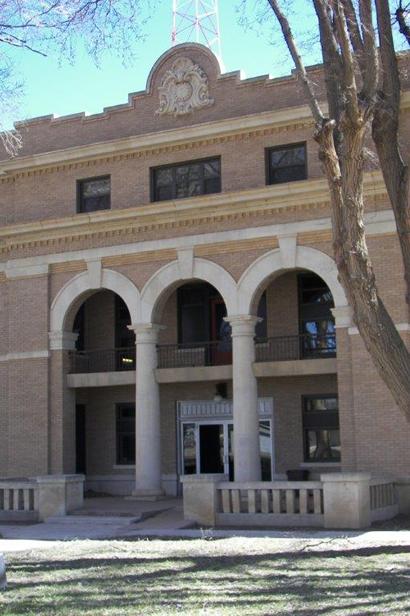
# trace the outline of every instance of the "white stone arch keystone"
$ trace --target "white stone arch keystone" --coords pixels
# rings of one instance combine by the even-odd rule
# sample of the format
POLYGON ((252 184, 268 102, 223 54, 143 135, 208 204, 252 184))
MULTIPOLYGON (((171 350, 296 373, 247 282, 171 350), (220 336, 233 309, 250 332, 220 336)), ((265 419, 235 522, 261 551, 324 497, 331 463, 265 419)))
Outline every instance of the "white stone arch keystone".
POLYGON ((185 260, 181 258, 166 265, 157 271, 147 282, 141 292, 141 319, 142 323, 156 322, 160 320, 162 310, 168 298, 175 289, 186 281, 195 279, 207 282, 216 288, 225 302, 228 316, 236 313, 237 299, 237 288, 235 280, 223 267, 211 261, 194 256, 192 260, 192 267, 188 268, 185 260))

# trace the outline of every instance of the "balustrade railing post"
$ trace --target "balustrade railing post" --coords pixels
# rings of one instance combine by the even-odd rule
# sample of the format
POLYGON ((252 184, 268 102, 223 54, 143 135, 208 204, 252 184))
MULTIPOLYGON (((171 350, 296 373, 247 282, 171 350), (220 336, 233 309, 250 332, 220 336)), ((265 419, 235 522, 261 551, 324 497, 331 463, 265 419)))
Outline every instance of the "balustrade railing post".
POLYGON ((324 514, 325 528, 345 528, 356 529, 367 528, 370 524, 371 520, 370 515, 370 483, 371 475, 367 473, 330 473, 321 475, 321 480, 323 484, 324 514))

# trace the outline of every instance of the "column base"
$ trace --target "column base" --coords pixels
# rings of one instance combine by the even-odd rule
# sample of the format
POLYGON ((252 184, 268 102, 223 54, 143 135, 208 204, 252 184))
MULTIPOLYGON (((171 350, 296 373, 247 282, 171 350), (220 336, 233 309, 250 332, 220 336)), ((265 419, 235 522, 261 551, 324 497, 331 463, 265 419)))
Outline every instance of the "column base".
POLYGON ((131 495, 125 497, 125 500, 140 501, 157 501, 162 500, 166 498, 165 494, 163 490, 145 489, 137 489, 132 491, 131 495))

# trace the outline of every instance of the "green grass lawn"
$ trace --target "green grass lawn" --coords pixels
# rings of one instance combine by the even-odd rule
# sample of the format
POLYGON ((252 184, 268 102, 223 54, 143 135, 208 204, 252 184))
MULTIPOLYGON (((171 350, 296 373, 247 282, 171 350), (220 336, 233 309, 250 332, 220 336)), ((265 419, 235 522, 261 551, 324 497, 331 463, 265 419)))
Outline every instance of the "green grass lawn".
POLYGON ((331 541, 315 542, 317 547, 278 548, 278 543, 270 539, 233 538, 220 540, 84 541, 69 542, 58 548, 7 555, 8 590, 0 594, 0 616, 27 614, 35 616, 120 615, 183 614, 190 615, 276 614, 285 615, 368 615, 388 614, 392 616, 410 613, 410 546, 356 548, 347 541, 336 547, 331 541))

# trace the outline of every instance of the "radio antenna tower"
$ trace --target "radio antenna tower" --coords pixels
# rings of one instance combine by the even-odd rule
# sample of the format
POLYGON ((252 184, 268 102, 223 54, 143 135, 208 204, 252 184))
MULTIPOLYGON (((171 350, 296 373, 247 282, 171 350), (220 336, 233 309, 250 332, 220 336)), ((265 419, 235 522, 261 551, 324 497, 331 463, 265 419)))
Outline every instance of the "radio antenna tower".
POLYGON ((218 0, 173 0, 173 20, 171 40, 173 45, 191 41, 205 45, 215 54, 222 67, 222 61, 219 22, 218 0))

